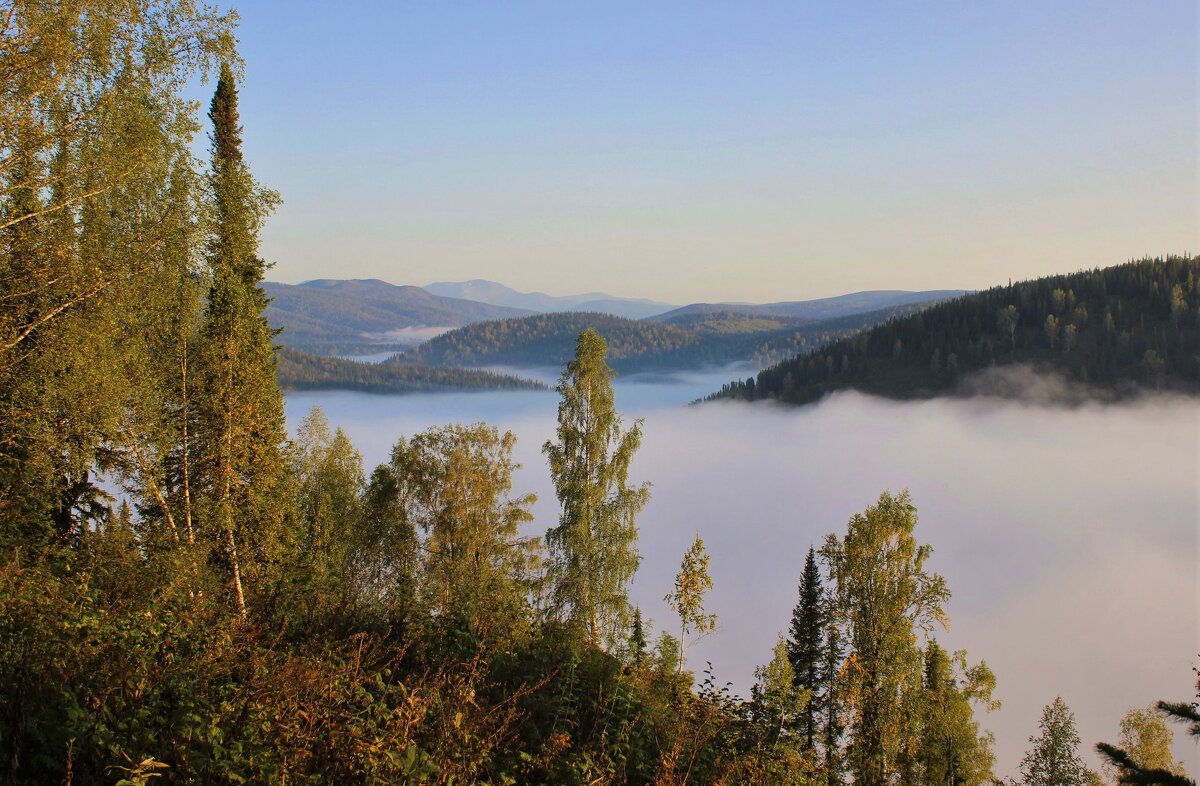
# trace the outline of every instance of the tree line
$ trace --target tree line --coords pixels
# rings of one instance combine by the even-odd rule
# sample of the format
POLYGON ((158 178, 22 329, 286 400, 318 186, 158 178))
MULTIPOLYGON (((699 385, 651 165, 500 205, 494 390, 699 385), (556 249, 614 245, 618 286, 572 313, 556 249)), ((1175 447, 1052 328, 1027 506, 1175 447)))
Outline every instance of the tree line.
POLYGON ((541 383, 516 376, 472 369, 389 363, 369 363, 308 353, 282 346, 277 352, 276 374, 279 385, 284 391, 333 389, 380 393, 434 392, 460 390, 546 390, 541 383))
POLYGON ((1020 363, 1059 374, 1089 390, 1092 396, 1124 397, 1145 389, 1195 393, 1200 387, 1200 262, 1190 256, 1170 256, 1005 285, 939 304, 911 316, 891 320, 857 336, 848 337, 776 365, 749 379, 729 383, 711 398, 771 399, 792 403, 810 403, 835 390, 850 389, 897 398, 923 397, 973 390, 971 373, 1020 363))
POLYGON ((598 331, 609 344, 609 364, 622 373, 681 370, 749 361, 760 367, 856 333, 899 312, 911 311, 911 307, 899 307, 872 313, 819 321, 781 318, 750 318, 734 312, 711 314, 679 325, 650 320, 632 320, 600 313, 564 312, 476 323, 440 335, 395 356, 392 362, 442 366, 476 366, 501 365, 532 367, 563 364, 571 358, 576 335, 590 327, 598 331))
MULTIPOLYGON (((543 447, 559 505, 544 538, 530 535, 532 496, 512 492, 514 436, 484 424, 441 426, 398 439, 388 461, 368 472, 349 439, 316 410, 288 437, 258 253, 258 232, 278 197, 253 179, 242 152, 232 17, 182 2, 82 0, 72 4, 12 3, 0 43, 0 157, 0 675, 0 777, 8 784, 282 783, 581 784, 988 783, 991 748, 973 714, 994 704, 991 671, 935 643, 950 590, 925 566, 931 551, 915 539, 916 511, 906 494, 885 494, 808 557, 790 635, 765 657, 750 698, 737 698, 709 672, 697 680, 686 667, 686 642, 716 624, 703 605, 712 584, 700 538, 685 554, 668 600, 679 616, 679 636, 653 633, 626 593, 639 562, 637 521, 650 489, 629 479, 642 432, 616 412, 604 338, 585 329, 559 380, 557 430, 543 447), (208 162, 194 161, 190 143, 200 127, 180 95, 185 83, 214 74, 208 162)), ((1115 750, 1131 768, 1156 771, 1154 722, 1137 721, 1115 750)), ((1043 778, 1034 758, 1026 783, 1076 783, 1043 778)))

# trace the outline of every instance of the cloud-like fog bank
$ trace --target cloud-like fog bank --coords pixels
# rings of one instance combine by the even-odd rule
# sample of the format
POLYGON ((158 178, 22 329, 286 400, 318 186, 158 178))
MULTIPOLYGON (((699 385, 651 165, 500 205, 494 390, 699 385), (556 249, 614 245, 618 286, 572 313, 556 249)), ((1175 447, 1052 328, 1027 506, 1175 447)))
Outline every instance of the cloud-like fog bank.
POLYGON ((363 333, 364 337, 374 341, 384 341, 404 344, 415 346, 454 329, 454 326, 410 326, 377 333, 363 333))
MULTIPOLYGON (((661 630, 676 627, 661 597, 669 591, 683 552, 698 532, 709 547, 715 586, 706 605, 719 615, 719 630, 689 649, 689 663, 697 671, 710 659, 719 678, 748 693, 754 667, 768 659, 776 636, 787 626, 805 553, 829 532, 843 533, 848 517, 875 501, 881 491, 909 489, 920 513, 917 537, 935 548, 928 567, 943 574, 952 590, 950 631, 937 633, 942 643, 988 661, 996 672, 1003 709, 982 719, 997 734, 997 774, 1013 774, 1044 706, 1060 693, 1075 712, 1087 756, 1096 741, 1115 741, 1122 714, 1161 698, 1184 700, 1194 695, 1193 665, 1198 650, 1197 541, 1200 477, 1200 410, 1194 400, 1149 398, 1122 405, 1054 408, 980 398, 896 403, 847 392, 800 409, 728 402, 689 408, 677 406, 719 386, 720 375, 692 375, 668 381, 618 381, 617 408, 645 420, 643 446, 634 463, 634 478, 653 482, 652 500, 640 520, 642 563, 632 595, 661 630)), ((539 493, 532 531, 543 533, 558 513, 540 445, 553 434, 557 397, 549 392, 384 397, 347 393, 306 393, 289 396, 288 413, 293 426, 315 402, 351 435, 370 466, 385 459, 395 438, 444 422, 485 420, 518 434, 517 458, 524 464, 514 489, 539 493)), ((1196 747, 1177 733, 1177 753, 1197 772, 1196 747)))
POLYGON ((964 376, 958 385, 957 394, 967 397, 983 397, 998 398, 1008 402, 1019 402, 1050 407, 1061 406, 1076 406, 1103 401, 1130 400, 1139 394, 1137 388, 1131 384, 1118 390, 1103 388, 1068 379, 1060 373, 1038 371, 1028 365, 1016 364, 983 369, 964 376))

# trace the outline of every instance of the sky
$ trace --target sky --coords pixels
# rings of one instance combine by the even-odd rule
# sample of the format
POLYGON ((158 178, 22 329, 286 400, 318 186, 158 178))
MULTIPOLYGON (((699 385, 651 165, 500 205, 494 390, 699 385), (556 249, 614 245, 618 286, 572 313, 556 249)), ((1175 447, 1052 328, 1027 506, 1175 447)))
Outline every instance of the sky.
POLYGON ((595 290, 678 303, 725 300, 761 302, 820 297, 867 289, 966 289, 1197 248, 1197 5, 1191 1, 1129 2, 723 3, 393 2, 246 0, 240 4, 240 49, 248 65, 240 99, 246 151, 256 175, 285 199, 261 237, 274 281, 374 277, 404 285, 488 277, 518 289, 561 294, 595 290))

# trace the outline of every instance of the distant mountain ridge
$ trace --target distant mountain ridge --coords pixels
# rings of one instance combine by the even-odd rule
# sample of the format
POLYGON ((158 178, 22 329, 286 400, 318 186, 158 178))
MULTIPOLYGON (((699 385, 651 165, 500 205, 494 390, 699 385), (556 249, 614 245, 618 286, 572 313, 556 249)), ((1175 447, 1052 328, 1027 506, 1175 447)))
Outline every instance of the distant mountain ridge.
POLYGON ((918 291, 894 290, 871 290, 830 297, 798 301, 790 301, 761 304, 723 303, 696 303, 650 317, 654 322, 681 323, 698 315, 717 313, 739 314, 744 316, 820 320, 831 319, 876 311, 897 306, 924 305, 955 298, 966 294, 967 290, 940 290, 918 291))
POLYGON ((404 333, 409 330, 435 328, 449 329, 478 321, 524 316, 533 312, 435 295, 420 287, 395 285, 375 279, 338 280, 322 279, 294 285, 266 282, 263 286, 271 301, 266 310, 266 316, 273 327, 284 330, 280 339, 285 345, 314 352, 334 353, 379 345, 398 349, 417 342, 404 333))
POLYGON ((539 292, 520 292, 497 282, 484 279, 475 279, 462 282, 435 282, 424 287, 427 291, 440 296, 472 300, 493 305, 544 313, 553 313, 571 311, 604 313, 631 319, 642 319, 674 309, 678 306, 647 299, 618 297, 602 292, 593 292, 564 296, 554 296, 539 292))
POLYGON ((814 300, 756 304, 694 304, 678 308, 648 300, 614 298, 598 291, 563 297, 518 292, 496 282, 479 279, 467 282, 434 284, 427 288, 392 284, 376 279, 315 279, 295 285, 268 283, 264 287, 272 300, 266 314, 273 327, 282 329, 279 340, 286 347, 324 355, 364 355, 406 351, 400 362, 462 367, 488 365, 557 365, 569 359, 578 332, 589 325, 603 326, 610 342, 610 358, 621 370, 676 369, 748 361, 761 367, 894 316, 958 293, 950 290, 920 292, 870 291, 814 300), (471 298, 523 304, 534 308, 521 308, 471 298), (642 314, 656 312, 640 320, 619 313, 642 314))

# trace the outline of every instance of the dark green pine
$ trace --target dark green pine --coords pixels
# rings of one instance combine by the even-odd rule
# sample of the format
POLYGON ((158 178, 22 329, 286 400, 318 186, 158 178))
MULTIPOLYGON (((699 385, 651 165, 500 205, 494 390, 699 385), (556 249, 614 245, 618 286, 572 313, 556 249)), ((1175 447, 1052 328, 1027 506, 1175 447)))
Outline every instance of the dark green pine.
POLYGON ((821 665, 823 651, 826 615, 822 603, 823 593, 822 580, 817 564, 814 549, 810 548, 806 560, 799 590, 799 599, 793 611, 788 642, 788 653, 794 673, 795 684, 812 692, 812 697, 804 711, 802 722, 802 731, 806 749, 811 750, 815 747, 818 730, 819 697, 822 692, 821 665))

